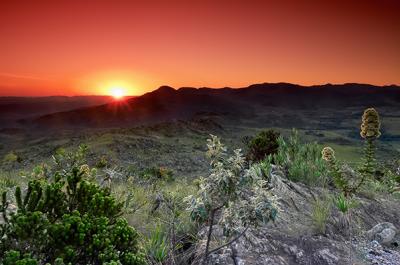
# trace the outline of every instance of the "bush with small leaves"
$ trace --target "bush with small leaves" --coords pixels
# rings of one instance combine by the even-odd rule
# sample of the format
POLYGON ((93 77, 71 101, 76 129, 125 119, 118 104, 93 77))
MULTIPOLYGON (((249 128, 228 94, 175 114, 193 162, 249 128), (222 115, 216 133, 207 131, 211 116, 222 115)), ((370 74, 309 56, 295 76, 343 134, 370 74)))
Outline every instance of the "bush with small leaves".
POLYGON ((65 162, 69 165, 69 170, 62 168, 52 171, 54 175, 47 180, 37 179, 30 181, 25 192, 19 187, 14 190, 17 204, 17 212, 10 215, 7 214, 8 201, 4 192, 0 209, 6 222, 0 228, 0 264, 7 264, 107 264, 144 264, 144 259, 139 246, 138 235, 134 228, 130 227, 125 219, 121 218, 123 205, 112 196, 109 189, 100 187, 87 179, 90 170, 88 166, 78 164, 77 162, 65 162))
POLYGON ((8 251, 5 255, 5 257, 2 264, 7 265, 37 265, 39 264, 37 260, 36 259, 32 259, 29 254, 25 255, 21 255, 20 252, 16 251, 8 251))
POLYGON ((209 176, 205 178, 200 178, 199 183, 199 189, 197 194, 190 196, 186 199, 189 204, 188 210, 189 210, 193 219, 208 226, 205 251, 202 258, 205 265, 210 254, 226 246, 228 246, 244 235, 249 227, 267 223, 275 219, 277 212, 277 208, 276 199, 267 188, 267 181, 264 176, 259 175, 260 171, 258 167, 255 171, 256 164, 248 169, 244 168, 245 161, 239 149, 234 151, 233 155, 229 158, 226 148, 220 141, 218 137, 212 135, 207 144, 208 147, 207 156, 210 160, 211 172, 209 176), (213 227, 217 223, 223 227, 224 233, 228 240, 227 243, 210 250, 210 242, 212 237, 213 227))

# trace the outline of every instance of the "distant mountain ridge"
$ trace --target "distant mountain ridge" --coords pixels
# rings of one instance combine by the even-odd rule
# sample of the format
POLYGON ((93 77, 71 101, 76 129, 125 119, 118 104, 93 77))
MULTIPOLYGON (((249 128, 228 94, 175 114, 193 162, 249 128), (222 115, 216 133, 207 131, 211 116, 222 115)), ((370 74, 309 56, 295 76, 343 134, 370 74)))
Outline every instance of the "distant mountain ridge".
POLYGON ((43 115, 57 112, 74 110, 74 109, 99 105, 108 103, 114 100, 109 96, 74 96, 70 97, 64 96, 51 96, 47 97, 0 97, 0 128, 3 127, 18 125, 16 121, 20 119, 24 119, 38 117, 43 115))
POLYGON ((217 89, 184 87, 177 89, 167 86, 162 86, 158 89, 138 97, 121 102, 113 102, 93 107, 82 108, 74 110, 45 115, 30 122, 36 127, 100 127, 129 126, 181 119, 188 119, 199 113, 214 113, 228 118, 239 119, 249 119, 270 108, 278 108, 296 111, 354 107, 362 108, 372 106, 377 107, 382 106, 400 106, 400 86, 376 86, 364 84, 353 84, 304 86, 285 83, 262 83, 243 88, 225 88, 217 89))

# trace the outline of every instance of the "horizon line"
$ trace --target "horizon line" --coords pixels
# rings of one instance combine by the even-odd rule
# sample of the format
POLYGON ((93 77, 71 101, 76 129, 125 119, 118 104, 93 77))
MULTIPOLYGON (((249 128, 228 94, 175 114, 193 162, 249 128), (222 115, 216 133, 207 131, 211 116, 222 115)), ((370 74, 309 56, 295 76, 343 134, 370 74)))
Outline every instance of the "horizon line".
MULTIPOLYGON (((387 84, 381 85, 366 83, 351 82, 339 83, 330 83, 330 82, 319 84, 308 85, 304 85, 296 83, 282 82, 263 82, 259 83, 253 83, 249 85, 241 87, 228 86, 220 87, 213 87, 201 86, 197 87, 193 86, 183 86, 175 88, 175 87, 168 85, 161 85, 154 89, 146 92, 142 94, 134 95, 128 95, 124 96, 125 98, 134 97, 138 97, 143 95, 157 90, 162 87, 169 87, 177 91, 183 88, 206 89, 204 88, 216 90, 221 89, 238 89, 249 88, 250 86, 267 84, 271 85, 284 84, 303 87, 308 88, 319 86, 329 86, 329 85, 333 86, 354 85, 362 85, 380 87, 400 87, 400 84, 387 84)), ((60 94, 38 95, 1 95, 0 93, 0 98, 36 98, 59 97, 70 97, 68 98, 77 97, 112 97, 112 95, 102 94, 84 94, 64 95, 60 94)))

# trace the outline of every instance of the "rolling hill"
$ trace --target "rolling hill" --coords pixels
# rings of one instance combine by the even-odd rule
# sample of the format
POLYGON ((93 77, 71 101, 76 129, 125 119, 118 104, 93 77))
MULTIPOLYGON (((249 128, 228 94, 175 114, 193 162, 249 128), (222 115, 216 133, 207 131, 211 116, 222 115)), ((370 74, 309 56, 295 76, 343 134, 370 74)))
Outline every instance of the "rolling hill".
POLYGON ((18 126, 18 120, 39 117, 43 115, 57 112, 73 110, 79 108, 94 106, 111 102, 112 98, 108 96, 76 96, 72 97, 60 96, 52 96, 50 97, 0 97, 0 128, 18 126))
MULTIPOLYGON (((373 106, 381 109, 384 115, 400 105, 400 86, 385 86, 381 87, 362 84, 324 85, 308 87, 284 83, 273 84, 265 83, 237 89, 229 88, 216 89, 206 88, 193 88, 187 87, 176 89, 167 86, 163 86, 156 90, 138 97, 121 102, 114 102, 106 104, 44 115, 29 121, 31 125, 41 128, 99 127, 105 128, 110 127, 127 127, 173 120, 188 119, 203 113, 213 114, 223 116, 226 121, 239 122, 254 122, 270 120, 270 125, 283 126, 304 126, 311 122, 317 116, 329 126, 329 119, 339 120, 345 119, 352 115, 351 111, 341 116, 341 110, 348 109, 361 109, 373 106), (330 113, 335 113, 333 118, 330 113)), ((334 126, 340 126, 339 122, 334 126)))

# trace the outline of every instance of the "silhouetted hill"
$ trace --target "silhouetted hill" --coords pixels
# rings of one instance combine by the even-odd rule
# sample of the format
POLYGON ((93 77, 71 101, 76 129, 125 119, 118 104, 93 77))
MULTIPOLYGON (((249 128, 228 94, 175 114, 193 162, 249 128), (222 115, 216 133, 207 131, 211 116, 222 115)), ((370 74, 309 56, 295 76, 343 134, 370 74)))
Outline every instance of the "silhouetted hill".
POLYGON ((0 97, 0 128, 15 125, 17 120, 30 118, 52 113, 71 110, 79 108, 94 106, 111 102, 112 98, 108 96, 76 96, 72 97, 60 96, 54 96, 50 97, 0 97))
POLYGON ((269 115, 268 111, 276 108, 289 113, 295 113, 320 110, 324 112, 331 110, 353 107, 361 109, 371 106, 380 107, 394 107, 400 105, 400 86, 375 86, 362 84, 324 85, 306 87, 287 83, 266 83, 252 85, 248 87, 235 89, 229 88, 218 89, 185 87, 176 90, 170 87, 165 86, 136 98, 120 102, 114 102, 94 107, 83 108, 76 110, 45 115, 32 121, 35 126, 44 127, 69 127, 73 126, 92 127, 121 127, 180 119, 188 119, 201 112, 211 112, 223 116, 228 120, 249 120, 254 119, 261 115, 269 115))

